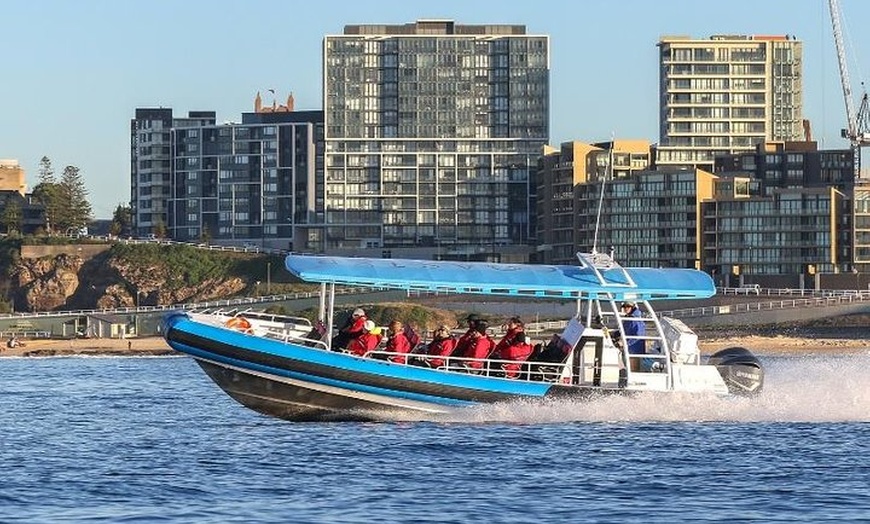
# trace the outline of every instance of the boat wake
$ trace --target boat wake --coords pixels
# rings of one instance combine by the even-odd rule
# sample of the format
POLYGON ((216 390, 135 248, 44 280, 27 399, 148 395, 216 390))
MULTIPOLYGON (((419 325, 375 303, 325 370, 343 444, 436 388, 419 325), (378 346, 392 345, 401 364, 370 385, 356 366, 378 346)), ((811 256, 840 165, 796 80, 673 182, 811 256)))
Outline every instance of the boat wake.
POLYGON ((755 397, 720 397, 709 395, 671 393, 646 393, 622 397, 611 396, 584 402, 568 400, 525 400, 473 407, 436 419, 440 423, 504 423, 531 424, 577 422, 835 422, 870 422, 870 353, 862 355, 792 358, 770 358, 765 361, 767 375, 763 392, 755 397))

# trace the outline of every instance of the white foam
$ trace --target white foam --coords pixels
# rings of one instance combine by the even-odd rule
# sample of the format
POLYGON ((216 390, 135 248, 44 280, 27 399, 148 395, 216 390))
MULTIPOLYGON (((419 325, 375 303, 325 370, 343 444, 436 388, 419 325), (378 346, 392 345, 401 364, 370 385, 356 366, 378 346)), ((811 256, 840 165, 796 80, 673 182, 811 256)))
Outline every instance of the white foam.
POLYGON ((450 416, 448 422, 467 423, 510 423, 529 424, 575 422, 632 422, 709 421, 742 422, 813 422, 870 421, 870 354, 835 357, 776 358, 764 360, 766 376, 763 393, 753 398, 723 398, 710 395, 686 394, 644 394, 608 397, 589 401, 563 400, 523 400, 473 407, 450 416))

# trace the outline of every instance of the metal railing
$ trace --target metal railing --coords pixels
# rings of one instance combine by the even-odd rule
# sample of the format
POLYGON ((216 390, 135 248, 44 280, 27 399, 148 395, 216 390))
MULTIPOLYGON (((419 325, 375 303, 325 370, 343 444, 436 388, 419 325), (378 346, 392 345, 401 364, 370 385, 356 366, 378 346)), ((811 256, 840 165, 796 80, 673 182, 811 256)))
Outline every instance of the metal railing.
POLYGON ((700 307, 677 309, 666 311, 658 311, 659 315, 667 316, 675 318, 694 318, 708 316, 769 311, 789 309, 836 306, 858 303, 864 303, 870 301, 870 292, 834 292, 829 290, 815 293, 818 294, 804 298, 797 298, 791 299, 706 306, 700 307))

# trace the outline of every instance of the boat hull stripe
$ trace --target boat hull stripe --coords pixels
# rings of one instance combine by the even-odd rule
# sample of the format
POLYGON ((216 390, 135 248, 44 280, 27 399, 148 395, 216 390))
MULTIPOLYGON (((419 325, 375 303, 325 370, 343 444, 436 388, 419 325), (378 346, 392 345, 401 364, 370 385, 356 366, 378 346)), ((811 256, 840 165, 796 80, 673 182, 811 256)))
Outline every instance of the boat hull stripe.
MULTIPOLYGON (((254 351, 187 331, 173 325, 166 335, 167 341, 177 350, 204 358, 229 362, 238 367, 257 369, 261 371, 333 386, 374 393, 396 395, 417 400, 454 405, 469 402, 493 402, 515 397, 517 393, 486 390, 379 375, 268 353, 261 350, 254 351)), ((532 384, 542 391, 537 394, 526 392, 525 396, 543 396, 548 388, 543 384, 532 384)), ((322 351, 301 347, 301 351, 322 351)), ((274 342, 281 345, 296 348, 280 342, 274 342)))

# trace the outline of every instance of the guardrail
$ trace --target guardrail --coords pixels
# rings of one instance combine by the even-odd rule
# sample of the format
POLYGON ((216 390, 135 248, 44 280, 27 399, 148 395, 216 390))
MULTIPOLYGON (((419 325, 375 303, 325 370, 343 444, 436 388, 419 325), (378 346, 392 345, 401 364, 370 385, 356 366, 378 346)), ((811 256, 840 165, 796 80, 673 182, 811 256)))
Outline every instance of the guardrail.
POLYGON ((30 339, 39 338, 51 338, 52 335, 50 331, 42 330, 25 330, 19 331, 18 330, 8 330, 0 331, 0 338, 5 339, 10 338, 14 336, 17 337, 30 339))
MULTIPOLYGON (((290 252, 285 250, 255 246, 237 246, 214 244, 210 244, 203 242, 184 242, 165 239, 132 239, 116 238, 118 239, 104 238, 108 242, 115 242, 127 244, 147 244, 170 245, 185 245, 199 249, 245 253, 284 255, 290 252)), ((103 237, 98 238, 102 241, 103 237)))
POLYGON ((794 299, 760 302, 752 302, 724 305, 715 305, 699 307, 678 309, 666 311, 659 311, 659 315, 669 316, 675 318, 693 318, 716 315, 746 313, 800 308, 819 307, 845 305, 870 301, 870 292, 859 292, 833 293, 828 291, 826 295, 822 295, 799 299, 794 299))
POLYGON ((745 286, 743 287, 723 287, 717 288, 717 295, 748 296, 790 296, 813 297, 831 297, 857 295, 865 295, 870 293, 868 290, 852 290, 848 289, 842 290, 822 289, 824 290, 808 289, 776 288, 766 288, 745 286))

